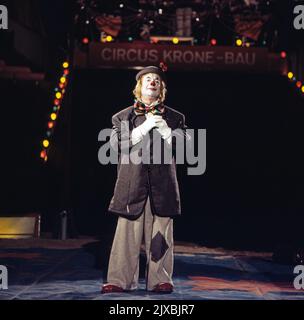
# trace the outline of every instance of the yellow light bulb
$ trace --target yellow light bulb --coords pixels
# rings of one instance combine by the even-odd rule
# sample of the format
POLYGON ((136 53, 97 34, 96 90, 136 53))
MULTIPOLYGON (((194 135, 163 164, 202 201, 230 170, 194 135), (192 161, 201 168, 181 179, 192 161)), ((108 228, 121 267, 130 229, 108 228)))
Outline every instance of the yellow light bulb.
POLYGON ((292 72, 288 72, 287 76, 288 76, 289 79, 292 79, 293 77, 293 73, 292 72))
POLYGON ((60 82, 64 84, 66 82, 66 78, 65 77, 61 77, 60 82))
POLYGON ((111 42, 113 40, 112 35, 111 37, 110 35, 106 37, 107 42, 111 42))
POLYGON ((51 118, 54 122, 57 118, 57 117, 56 113, 53 113, 51 114, 51 118))
POLYGON ((236 42, 237 47, 238 46, 242 46, 243 43, 241 39, 237 39, 236 42))
POLYGON ((179 43, 179 39, 176 37, 175 36, 172 40, 172 41, 174 44, 178 44, 179 43))
POLYGON ((67 69, 69 67, 69 63, 68 62, 64 62, 63 64, 63 68, 67 69))
POLYGON ((301 89, 301 90, 304 94, 304 84, 301 89))
POLYGON ((48 148, 50 143, 49 142, 48 140, 44 140, 43 142, 43 146, 46 148, 48 148))
POLYGON ((62 98, 62 94, 59 92, 56 93, 56 98, 59 99, 61 99, 62 98))

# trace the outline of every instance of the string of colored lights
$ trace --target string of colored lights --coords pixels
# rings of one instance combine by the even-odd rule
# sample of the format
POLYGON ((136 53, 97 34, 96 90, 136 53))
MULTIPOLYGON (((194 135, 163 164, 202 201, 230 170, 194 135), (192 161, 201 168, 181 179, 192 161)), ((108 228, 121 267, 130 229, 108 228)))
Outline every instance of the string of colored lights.
MULTIPOLYGON (((164 27, 169 31, 169 22, 176 17, 176 12, 169 13, 165 12, 165 7, 170 7, 169 3, 162 8, 157 6, 153 9, 134 8, 123 1, 120 3, 113 4, 113 10, 117 13, 117 8, 122 18, 122 29, 129 28, 135 24, 141 23, 144 25, 149 25, 153 30, 153 26, 164 27)), ((226 20, 232 18, 237 12, 235 5, 231 10, 231 14, 227 16, 216 1, 212 7, 202 11, 198 11, 198 9, 192 11, 191 19, 193 22, 193 28, 195 28, 205 21, 211 15, 216 13, 216 15, 220 23, 226 28, 235 34, 236 40, 234 44, 239 47, 243 46, 248 47, 257 45, 257 40, 251 39, 247 36, 233 29, 226 20)), ((86 27, 94 25, 90 23, 96 19, 92 17, 92 12, 94 12, 94 16, 98 16, 98 5, 95 0, 91 1, 79 0, 81 7, 81 11, 86 14, 84 21, 86 27)), ((103 32, 100 38, 102 43, 103 42, 127 41, 120 39, 120 34, 114 37, 103 32)), ((263 13, 256 8, 253 11, 251 7, 245 6, 247 11, 251 13, 256 19, 258 18, 262 19, 266 17, 263 13)), ((82 44, 86 46, 92 41, 94 41, 92 35, 90 38, 87 30, 79 39, 82 44)), ((213 38, 211 42, 208 35, 206 45, 217 45, 218 39, 213 38)), ((195 44, 199 43, 201 39, 205 44, 204 40, 197 36, 194 31, 193 35, 195 44)), ((132 42, 137 36, 131 33, 126 38, 128 42, 132 42)), ((179 44, 179 42, 174 39, 173 44, 179 44)), ((270 6, 270 2, 268 0, 265 5, 270 6)), ((267 45, 267 41, 263 41, 263 46, 267 45)), ((175 34, 172 31, 170 35, 175 34)), ((143 39, 147 40, 148 38, 143 39)))
MULTIPOLYGON (((298 79, 296 77, 294 73, 290 70, 291 71, 288 71, 286 75, 288 79, 292 82, 294 82, 297 88, 300 89, 303 94, 304 94, 304 83, 298 79)), ((284 51, 282 51, 280 55, 282 59, 286 59, 287 57, 287 53, 284 51)))
MULTIPOLYGON (((292 82, 294 82, 297 88, 300 89, 303 94, 304 94, 304 85, 301 81, 297 79, 292 71, 289 71, 287 74, 288 79, 292 82)), ((282 52, 281 55, 282 57, 282 52)))
MULTIPOLYGON (((247 41, 243 41, 242 39, 248 39, 248 37, 241 33, 237 32, 230 28, 229 29, 229 30, 234 32, 236 40, 235 41, 235 45, 239 47, 243 46, 248 47, 249 47, 256 41, 251 39, 251 42, 247 41)), ((104 32, 104 37, 101 38, 101 42, 105 43, 106 42, 114 42, 117 38, 112 36, 105 33, 104 32)), ((87 35, 82 38, 82 44, 87 45, 90 43, 90 39, 87 35)), ((172 42, 174 44, 179 44, 179 40, 178 37, 173 37, 172 42)), ((215 45, 217 44, 217 40, 213 37, 210 42, 211 45, 215 45)), ((129 23, 129 26, 134 23, 138 22, 139 21, 135 19, 129 23)), ((133 41, 133 37, 129 36, 127 41, 132 42, 133 41)), ((161 25, 166 26, 165 24, 159 21, 158 20, 158 24, 161 25)), ((199 41, 196 39, 194 39, 194 43, 196 43, 199 41)), ((220 19, 218 20, 222 23, 220 19)), ((223 26, 227 27, 226 25, 223 26)), ((266 43, 263 44, 266 45, 266 43)))
POLYGON ((53 135, 56 124, 62 104, 68 82, 68 77, 70 72, 69 69, 69 62, 65 61, 62 65, 62 74, 54 91, 54 98, 51 112, 49 116, 49 120, 47 124, 47 130, 43 142, 42 140, 42 145, 43 149, 40 153, 40 157, 44 162, 48 162, 48 152, 50 148, 51 139, 53 135))

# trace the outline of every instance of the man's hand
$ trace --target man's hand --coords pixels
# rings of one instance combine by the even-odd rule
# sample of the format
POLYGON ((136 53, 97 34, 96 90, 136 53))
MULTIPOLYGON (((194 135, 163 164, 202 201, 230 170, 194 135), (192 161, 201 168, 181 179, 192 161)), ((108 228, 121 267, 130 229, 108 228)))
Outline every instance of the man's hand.
POLYGON ((132 144, 134 145, 141 141, 145 135, 147 135, 151 129, 152 130, 153 128, 157 128, 159 123, 163 120, 161 116, 159 116, 150 114, 146 116, 148 117, 147 118, 144 123, 139 126, 132 131, 132 137, 131 135, 132 144))
POLYGON ((149 131, 158 126, 158 124, 162 121, 162 117, 161 116, 153 115, 149 115, 144 123, 138 127, 140 131, 143 136, 147 134, 149 131))
POLYGON ((161 135, 164 140, 171 138, 172 133, 172 129, 169 127, 164 119, 159 120, 156 125, 157 126, 157 130, 161 135))

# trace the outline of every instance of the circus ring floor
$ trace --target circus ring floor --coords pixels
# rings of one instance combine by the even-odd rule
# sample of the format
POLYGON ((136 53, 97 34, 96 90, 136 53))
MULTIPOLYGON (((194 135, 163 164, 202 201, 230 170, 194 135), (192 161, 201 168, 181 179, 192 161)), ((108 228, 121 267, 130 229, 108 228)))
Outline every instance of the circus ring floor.
POLYGON ((272 259, 272 253, 266 252, 231 251, 218 248, 214 249, 203 247, 190 243, 175 243, 175 258, 174 277, 175 291, 169 295, 161 295, 145 291, 145 280, 141 271, 139 289, 130 293, 100 295, 100 288, 106 277, 106 262, 108 258, 100 242, 95 239, 81 239, 64 241, 38 239, 40 240, 0 240, 0 264, 8 267, 8 290, 0 290, 0 300, 165 300, 286 300, 304 300, 304 290, 296 290, 293 286, 294 275, 293 266, 274 263, 272 259))

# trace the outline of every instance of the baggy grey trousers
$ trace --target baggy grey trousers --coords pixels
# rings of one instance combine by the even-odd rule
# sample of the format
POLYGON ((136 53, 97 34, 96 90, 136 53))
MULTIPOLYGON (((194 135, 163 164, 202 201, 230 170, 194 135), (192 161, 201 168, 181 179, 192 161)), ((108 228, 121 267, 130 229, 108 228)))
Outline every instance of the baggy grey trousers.
POLYGON ((146 271, 146 290, 151 291, 158 284, 164 282, 169 283, 173 285, 172 277, 173 273, 174 256, 173 251, 173 219, 169 217, 160 217, 152 214, 150 204, 150 200, 148 197, 143 214, 137 220, 131 220, 119 216, 110 256, 107 278, 107 283, 119 286, 125 290, 134 290, 138 288, 139 270, 140 247, 144 239, 147 260, 146 271))

